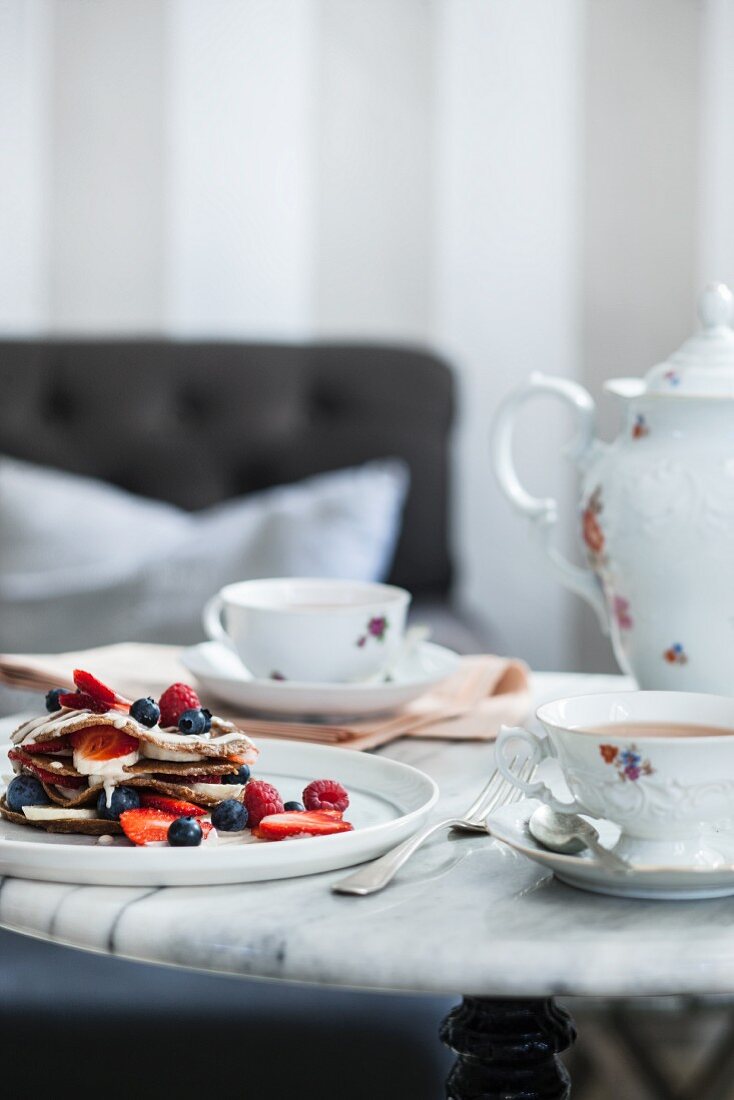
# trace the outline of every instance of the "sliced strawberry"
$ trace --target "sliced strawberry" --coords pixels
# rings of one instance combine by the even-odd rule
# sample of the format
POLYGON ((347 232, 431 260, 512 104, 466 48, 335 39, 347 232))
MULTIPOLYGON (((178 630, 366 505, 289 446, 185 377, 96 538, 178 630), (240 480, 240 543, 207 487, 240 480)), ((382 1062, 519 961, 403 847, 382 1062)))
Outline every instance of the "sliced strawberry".
POLYGON ((297 811, 274 814, 263 818, 253 832, 259 839, 280 840, 301 835, 317 836, 352 831, 354 826, 336 817, 333 811, 297 811))
POLYGON ((191 816, 198 817, 205 816, 208 811, 204 808, 190 802, 167 797, 156 793, 141 793, 140 802, 143 807, 148 807, 172 814, 176 817, 185 816, 191 816))
POLYGON ((95 713, 104 713, 110 709, 109 705, 84 692, 77 691, 60 694, 58 700, 60 706, 72 709, 81 710, 89 710, 95 713))
POLYGON ((38 767, 32 763, 28 763, 25 768, 34 774, 43 782, 48 784, 61 786, 67 788, 81 789, 87 786, 87 776, 67 776, 54 773, 38 767))
POLYGON ((126 836, 136 845, 143 845, 156 842, 166 841, 168 828, 172 821, 176 819, 176 815, 151 808, 140 808, 126 811, 120 815, 120 823, 126 836))
POLYGON ((25 753, 32 754, 45 754, 52 755, 67 752, 72 748, 70 742, 68 734, 64 736, 41 743, 29 744, 23 744, 22 749, 25 753))
POLYGON ((36 761, 21 750, 13 749, 8 752, 8 759, 21 763, 25 769, 45 783, 57 784, 69 787, 85 787, 88 779, 84 776, 63 776, 40 767, 36 761))
POLYGON ((128 711, 133 702, 126 698, 104 684, 92 674, 84 670, 76 669, 73 673, 73 679, 79 691, 89 695, 110 707, 114 707, 128 711))
MULTIPOLYGON (((141 846, 167 840, 168 828, 172 822, 181 815, 147 807, 124 811, 120 816, 120 823, 126 836, 136 845, 141 846)), ((208 836, 213 827, 210 822, 200 821, 204 839, 208 836)))
POLYGON ((78 730, 70 734, 70 739, 74 749, 82 753, 86 759, 98 761, 106 761, 111 759, 128 755, 138 749, 138 740, 126 733, 111 726, 99 725, 78 730))

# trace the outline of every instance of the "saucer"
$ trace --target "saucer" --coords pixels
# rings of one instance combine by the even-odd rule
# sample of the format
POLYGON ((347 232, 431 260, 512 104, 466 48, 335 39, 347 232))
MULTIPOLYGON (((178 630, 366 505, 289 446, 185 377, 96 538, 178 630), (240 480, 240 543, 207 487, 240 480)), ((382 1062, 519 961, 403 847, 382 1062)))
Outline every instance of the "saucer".
MULTIPOLYGON (((633 863, 631 871, 624 875, 610 872, 587 852, 572 856, 552 852, 544 848, 530 835, 527 826, 531 814, 541 804, 536 800, 525 800, 499 808, 490 818, 492 836, 551 871, 561 881, 571 886, 595 893, 622 897, 655 900, 683 900, 708 899, 734 895, 734 834, 716 833, 716 843, 730 862, 717 867, 691 866, 672 866, 633 863)), ((598 831, 601 843, 606 847, 612 847, 619 836, 619 828, 611 822, 593 819, 594 826, 598 831)))
POLYGON ((392 711, 416 698, 437 683, 453 674, 459 666, 459 656, 451 650, 433 643, 423 642, 393 669, 389 680, 348 683, 316 683, 255 679, 232 650, 220 642, 209 641, 185 650, 181 657, 182 662, 202 688, 229 704, 245 710, 277 715, 297 715, 305 717, 359 717, 392 711))

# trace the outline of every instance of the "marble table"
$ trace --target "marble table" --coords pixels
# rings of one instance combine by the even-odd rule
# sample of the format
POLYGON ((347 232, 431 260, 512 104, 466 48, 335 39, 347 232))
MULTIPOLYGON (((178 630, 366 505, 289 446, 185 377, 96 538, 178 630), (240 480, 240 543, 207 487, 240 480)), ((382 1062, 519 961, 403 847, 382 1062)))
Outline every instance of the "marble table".
MULTIPOLYGON (((158 889, 61 885, 7 878, 0 882, 0 926, 96 952, 229 974, 376 990, 463 993, 464 999, 443 1024, 442 1038, 459 1056, 446 1089, 452 1100, 534 1097, 557 1100, 569 1096, 569 1080, 557 1056, 574 1038, 573 1024, 553 1000, 554 995, 622 996, 734 992, 734 899, 688 902, 660 902, 607 898, 577 891, 554 880, 544 869, 487 836, 439 837, 419 852, 384 893, 364 898, 332 895, 329 886, 343 871, 298 879, 224 887, 158 889)), ((421 768, 435 778, 442 790, 436 818, 464 809, 493 766, 493 745, 404 739, 380 751, 421 768)), ((536 701, 627 686, 622 677, 539 674, 533 679, 536 701)), ((14 722, 0 721, 0 738, 5 739, 14 722)))

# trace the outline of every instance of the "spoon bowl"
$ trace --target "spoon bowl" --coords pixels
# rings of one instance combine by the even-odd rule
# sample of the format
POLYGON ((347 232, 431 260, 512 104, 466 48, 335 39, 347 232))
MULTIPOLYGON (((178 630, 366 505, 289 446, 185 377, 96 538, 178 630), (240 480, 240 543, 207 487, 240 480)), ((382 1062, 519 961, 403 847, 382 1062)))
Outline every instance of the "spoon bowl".
POLYGON ((569 855, 577 854, 589 848, 599 861, 610 870, 625 873, 630 870, 630 865, 618 856, 601 845, 596 829, 577 814, 568 814, 560 813, 543 804, 534 811, 528 822, 528 829, 532 837, 539 843, 550 850, 569 855))

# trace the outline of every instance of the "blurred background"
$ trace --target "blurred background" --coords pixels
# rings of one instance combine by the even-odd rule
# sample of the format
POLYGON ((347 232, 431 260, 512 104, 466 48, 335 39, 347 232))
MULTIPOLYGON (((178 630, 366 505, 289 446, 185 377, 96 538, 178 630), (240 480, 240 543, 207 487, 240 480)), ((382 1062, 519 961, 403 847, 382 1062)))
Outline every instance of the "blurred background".
MULTIPOLYGON (((694 324, 696 293, 707 279, 734 280, 734 219, 728 199, 734 180, 734 136, 726 121, 734 69, 734 5, 725 0, 320 0, 6 0, 0 7, 0 159, 0 334, 8 336, 163 336, 251 341, 350 340, 406 345, 437 351, 456 372, 458 411, 452 446, 450 510, 455 603, 472 621, 483 644, 545 668, 613 669, 613 659, 589 612, 555 585, 494 483, 488 459, 488 431, 498 399, 535 369, 577 377, 598 397, 605 377, 642 372, 677 346, 694 324)), ((566 425, 553 404, 528 411, 518 451, 530 488, 560 494, 566 541, 575 541, 576 521, 570 471, 558 455, 566 425)), ((601 420, 608 434, 615 423, 611 399, 605 398, 601 420)))

